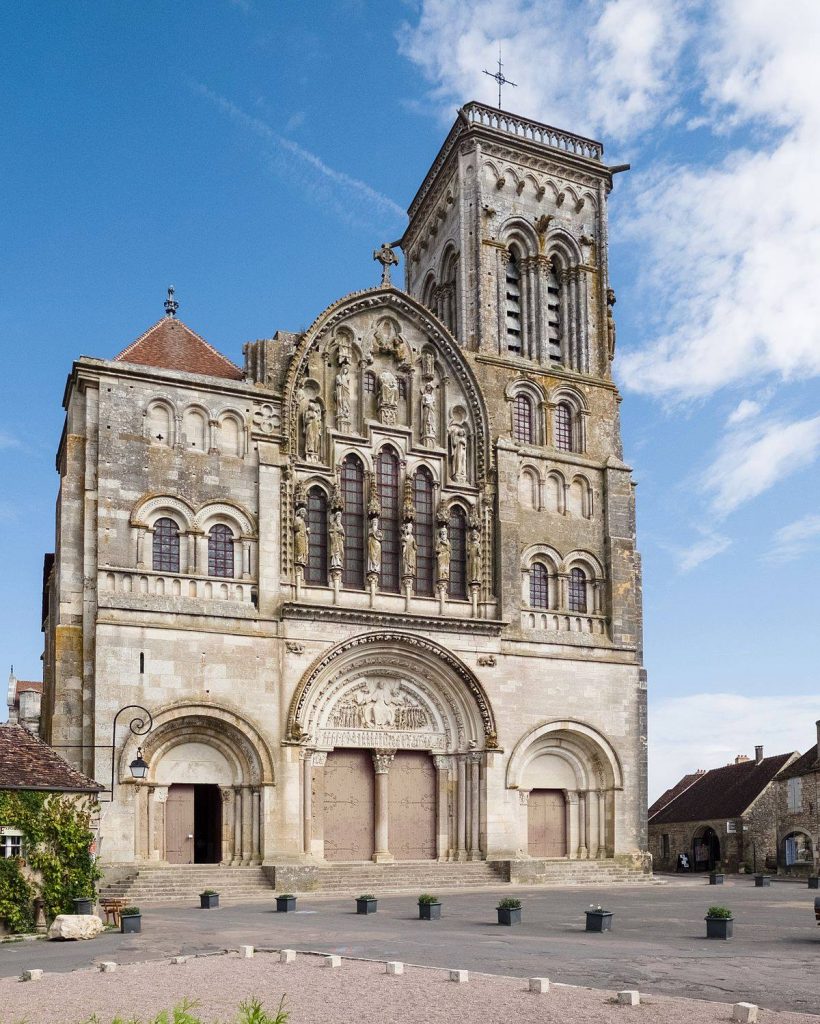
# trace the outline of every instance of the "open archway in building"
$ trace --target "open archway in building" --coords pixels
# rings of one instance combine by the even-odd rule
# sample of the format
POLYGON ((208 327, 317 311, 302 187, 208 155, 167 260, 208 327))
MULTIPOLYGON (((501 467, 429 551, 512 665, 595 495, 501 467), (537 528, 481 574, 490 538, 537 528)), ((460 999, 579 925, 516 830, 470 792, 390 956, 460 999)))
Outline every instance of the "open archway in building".
POLYGON ((697 830, 693 838, 692 861, 694 871, 712 871, 721 859, 721 847, 718 835, 711 826, 705 826, 697 830))

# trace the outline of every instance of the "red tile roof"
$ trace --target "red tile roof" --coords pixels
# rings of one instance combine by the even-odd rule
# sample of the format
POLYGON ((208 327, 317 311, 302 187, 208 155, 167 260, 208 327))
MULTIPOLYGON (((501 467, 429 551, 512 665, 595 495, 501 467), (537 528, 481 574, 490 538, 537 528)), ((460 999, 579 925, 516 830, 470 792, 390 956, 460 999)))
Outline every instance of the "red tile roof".
POLYGON ((782 771, 781 778, 787 779, 812 773, 813 772, 820 772, 820 757, 818 754, 818 744, 815 744, 795 761, 782 771))
POLYGON ((789 753, 765 758, 759 763, 753 760, 732 764, 705 772, 696 781, 653 815, 651 824, 661 824, 712 819, 730 819, 740 817, 795 754, 789 753))
POLYGON ((687 789, 705 773, 702 770, 685 776, 673 787, 664 792, 649 808, 648 815, 650 819, 664 807, 668 805, 675 798, 687 789))
POLYGON ((36 790, 87 793, 96 792, 105 788, 72 767, 54 750, 22 726, 5 723, 0 726, 0 790, 36 790))
POLYGON ((178 319, 171 317, 164 317, 118 355, 114 360, 166 369, 237 380, 243 379, 243 371, 178 319))

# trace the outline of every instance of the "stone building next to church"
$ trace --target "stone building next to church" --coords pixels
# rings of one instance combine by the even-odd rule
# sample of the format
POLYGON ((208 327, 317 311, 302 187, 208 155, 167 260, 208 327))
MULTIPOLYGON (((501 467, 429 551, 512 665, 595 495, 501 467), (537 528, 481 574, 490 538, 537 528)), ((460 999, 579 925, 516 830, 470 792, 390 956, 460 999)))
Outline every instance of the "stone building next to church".
POLYGON ((74 766, 108 785, 113 716, 126 704, 147 708, 152 731, 134 737, 121 715, 115 750, 116 794, 102 816, 100 854, 106 864, 187 863, 310 865, 315 879, 332 862, 440 861, 511 861, 539 878, 552 860, 598 877, 615 866, 646 870, 646 682, 642 664, 640 560, 635 547, 634 485, 620 445, 619 395, 611 375, 615 333, 608 276, 606 201, 614 180, 599 143, 472 102, 463 108, 408 210, 404 291, 390 283, 391 247, 379 249, 383 283, 332 302, 301 335, 284 331, 246 345, 241 369, 176 318, 176 305, 112 361, 84 356, 73 364, 65 392, 66 426, 56 457, 60 477, 55 554, 46 583, 44 735, 74 766), (129 776, 139 745, 150 768, 144 783, 129 776))

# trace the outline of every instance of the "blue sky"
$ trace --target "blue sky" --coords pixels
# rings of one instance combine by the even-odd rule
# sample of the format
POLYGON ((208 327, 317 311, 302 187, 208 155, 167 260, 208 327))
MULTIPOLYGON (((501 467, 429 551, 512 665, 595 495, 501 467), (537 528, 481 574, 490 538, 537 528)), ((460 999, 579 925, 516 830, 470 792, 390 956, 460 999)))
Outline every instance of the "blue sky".
POLYGON ((5 368, 0 409, 1 652, 22 678, 40 678, 39 600, 42 553, 53 548, 54 455, 62 426, 61 396, 72 359, 81 354, 111 357, 160 316, 166 285, 176 284, 181 318, 237 362, 246 340, 305 327, 335 297, 378 282, 373 246, 402 234, 405 210, 462 101, 493 101, 495 85, 480 72, 493 67, 499 39, 515 89, 507 90, 505 107, 603 140, 610 161, 633 163, 611 194, 611 275, 617 292, 618 360, 626 454, 638 478, 639 540, 644 559, 646 659, 650 679, 652 792, 690 768, 717 766, 762 741, 770 753, 809 746, 820 711, 818 601, 820 409, 820 208, 816 196, 820 103, 815 57, 820 37, 820 8, 806 0, 787 5, 774 24, 762 0, 726 0, 718 5, 650 0, 504 0, 271 4, 258 0, 70 5, 43 1, 6 6, 2 21, 0 79, 3 112, 0 313, 5 368))

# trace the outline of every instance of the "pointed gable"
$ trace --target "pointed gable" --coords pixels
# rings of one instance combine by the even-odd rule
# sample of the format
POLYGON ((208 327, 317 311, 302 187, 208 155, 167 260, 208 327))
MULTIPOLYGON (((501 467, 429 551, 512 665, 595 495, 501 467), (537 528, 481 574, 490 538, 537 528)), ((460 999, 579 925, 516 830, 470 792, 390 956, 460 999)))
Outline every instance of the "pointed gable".
POLYGON ((236 380, 244 378, 242 370, 219 352, 181 321, 173 317, 164 317, 119 354, 114 360, 140 365, 236 380))

